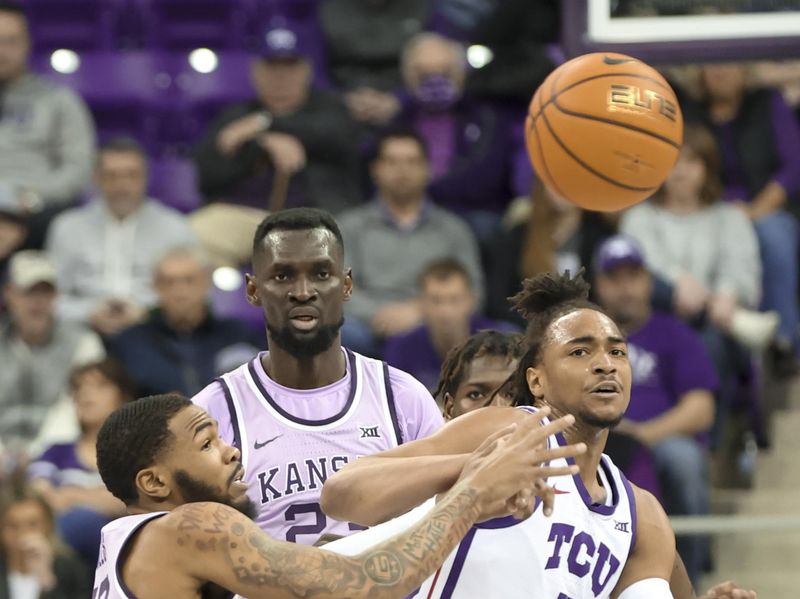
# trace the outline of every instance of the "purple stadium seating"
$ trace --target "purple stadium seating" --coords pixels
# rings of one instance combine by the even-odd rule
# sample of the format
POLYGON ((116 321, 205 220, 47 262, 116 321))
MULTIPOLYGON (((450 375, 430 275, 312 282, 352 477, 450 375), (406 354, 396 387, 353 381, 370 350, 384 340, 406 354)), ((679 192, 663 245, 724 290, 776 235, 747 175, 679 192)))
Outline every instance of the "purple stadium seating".
POLYGON ((247 46, 248 32, 254 9, 254 0, 138 0, 145 24, 145 47, 172 50, 188 50, 205 47, 217 50, 232 49, 242 49, 247 46))
POLYGON ((77 50, 107 50, 116 47, 118 39, 122 34, 123 15, 127 7, 126 0, 28 0, 24 5, 30 24, 35 51, 40 52, 62 48, 77 50))
MULTIPOLYGON (((212 285, 211 304, 216 315, 222 317, 237 318, 245 322, 255 330, 262 331, 264 327, 262 310, 258 307, 253 306, 248 303, 245 294, 244 283, 240 288, 230 291, 224 291, 212 285)), ((250 269, 242 269, 242 276, 250 269)))
POLYGON ((88 52, 80 54, 80 67, 73 73, 68 74, 56 72, 50 65, 48 55, 37 56, 32 62, 32 68, 51 81, 70 87, 85 99, 93 114, 101 142, 120 135, 135 136, 150 152, 157 148, 162 115, 169 98, 167 93, 173 83, 168 63, 159 53, 139 52, 88 52))
POLYGON ((252 57, 249 53, 232 51, 218 53, 218 68, 210 73, 199 73, 190 66, 186 55, 174 55, 173 62, 174 84, 170 94, 175 106, 174 116, 170 120, 173 128, 166 134, 171 140, 190 144, 195 142, 204 132, 208 123, 216 117, 222 109, 230 104, 252 98, 254 94, 250 80, 250 65, 252 57))
POLYGON ((199 207, 202 202, 197 186, 195 166, 192 160, 174 157, 163 157, 151 160, 149 165, 150 181, 149 194, 163 203, 183 212, 188 213, 199 207))

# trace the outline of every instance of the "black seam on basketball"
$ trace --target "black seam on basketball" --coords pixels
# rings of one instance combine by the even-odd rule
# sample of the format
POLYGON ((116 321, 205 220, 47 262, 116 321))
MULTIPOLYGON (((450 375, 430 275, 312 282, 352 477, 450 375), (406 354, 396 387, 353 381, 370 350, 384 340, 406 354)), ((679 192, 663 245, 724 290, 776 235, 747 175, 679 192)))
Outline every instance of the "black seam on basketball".
MULTIPOLYGON (((541 145, 540 137, 532 121, 530 127, 532 129, 531 133, 535 138, 538 150, 541 157, 541 161, 547 177, 554 188, 554 191, 563 197, 567 197, 560 188, 557 181, 552 175, 546 161, 546 155, 541 145)), ((540 105, 542 101, 542 96, 540 96, 540 105)))
POLYGON ((565 114, 576 117, 601 122, 635 131, 654 138, 667 144, 679 150, 682 146, 676 143, 664 136, 633 125, 607 118, 572 111, 562 106, 556 101, 552 103, 559 111, 565 114))
POLYGON ((624 184, 614 180, 591 167, 580 159, 562 142, 553 129, 550 124, 546 114, 542 110, 543 119, 551 134, 560 147, 577 163, 592 174, 605 181, 611 184, 626 190, 643 192, 656 190, 658 186, 650 187, 637 187, 624 184))
MULTIPOLYGON (((551 103, 555 102, 559 95, 585 82, 597 79, 611 77, 624 76, 647 80, 652 82, 669 91, 674 94, 673 90, 668 86, 666 86, 654 78, 649 77, 638 74, 626 73, 605 73, 603 74, 591 76, 573 83, 551 96, 547 103, 542 106, 538 113, 534 116, 529 113, 534 123, 543 110, 551 103)), ((553 86, 558 80, 563 74, 559 74, 554 81, 553 86)))

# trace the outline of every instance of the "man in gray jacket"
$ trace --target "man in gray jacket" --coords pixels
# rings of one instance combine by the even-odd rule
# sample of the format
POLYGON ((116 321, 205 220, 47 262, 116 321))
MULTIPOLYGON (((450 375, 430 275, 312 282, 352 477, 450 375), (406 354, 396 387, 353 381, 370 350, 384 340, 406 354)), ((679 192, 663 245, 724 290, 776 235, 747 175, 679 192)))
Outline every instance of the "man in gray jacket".
POLYGON ((55 220, 48 235, 47 249, 56 266, 61 294, 57 310, 63 318, 88 322, 102 335, 112 335, 143 319, 147 307, 154 305, 156 299, 152 284, 155 261, 167 250, 174 247, 193 245, 195 239, 184 216, 172 209, 146 196, 147 178, 147 160, 142 148, 132 140, 118 139, 101 147, 97 165, 96 181, 100 196, 88 205, 67 211, 55 220))
POLYGON ((7 448, 23 452, 31 450, 33 441, 41 435, 52 435, 51 439, 64 440, 68 432, 77 432, 68 420, 45 427, 52 409, 60 406, 72 368, 102 358, 105 353, 101 342, 97 335, 81 325, 61 321, 54 315, 54 305, 57 295, 55 268, 43 252, 27 250, 19 252, 10 260, 8 278, 3 291, 8 310, 8 316, 0 320, 0 365, 0 437, 7 448))
POLYGON ((21 209, 30 214, 27 247, 41 247, 47 227, 54 216, 74 202, 89 183, 95 148, 95 133, 92 119, 83 101, 69 89, 55 85, 28 71, 27 64, 31 43, 25 16, 19 3, 0 0, 0 193, 13 194, 21 209))

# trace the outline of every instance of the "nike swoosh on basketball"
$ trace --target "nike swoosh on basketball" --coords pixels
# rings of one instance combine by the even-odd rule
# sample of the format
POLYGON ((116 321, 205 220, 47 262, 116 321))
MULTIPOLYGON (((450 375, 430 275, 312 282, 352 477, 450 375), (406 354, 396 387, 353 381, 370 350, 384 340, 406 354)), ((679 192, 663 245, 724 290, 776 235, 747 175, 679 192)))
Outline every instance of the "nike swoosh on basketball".
POLYGON ((279 438, 283 436, 283 434, 280 434, 276 436, 261 443, 257 441, 255 441, 254 446, 254 450, 258 450, 271 443, 279 438))
POLYGON ((571 492, 567 491, 558 489, 554 484, 553 489, 553 491, 555 495, 562 494, 568 494, 571 492))
POLYGON ((626 58, 622 59, 618 58, 613 58, 608 56, 604 56, 603 62, 608 65, 616 65, 628 63, 633 62, 633 59, 626 58))

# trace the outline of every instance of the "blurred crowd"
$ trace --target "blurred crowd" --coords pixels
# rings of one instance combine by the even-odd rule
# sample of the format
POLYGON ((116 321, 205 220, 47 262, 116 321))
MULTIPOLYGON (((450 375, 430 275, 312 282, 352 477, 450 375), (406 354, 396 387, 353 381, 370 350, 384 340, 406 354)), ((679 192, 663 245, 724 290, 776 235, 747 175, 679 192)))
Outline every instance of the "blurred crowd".
MULTIPOLYGON (((608 448, 632 480, 654 492, 673 515, 709 513, 709 455, 733 455, 731 463, 744 469, 746 451, 769 444, 761 379, 795 375, 798 355, 798 202, 800 191, 800 71, 795 64, 704 64, 664 69, 679 94, 687 123, 685 142, 674 170, 653 198, 621 214, 582 211, 538 183, 525 150, 523 123, 532 91, 564 58, 558 45, 559 3, 479 0, 311 0, 297 4, 272 2, 270 14, 250 40, 241 78, 249 77, 249 97, 219 108, 178 144, 142 138, 141 129, 119 130, 105 107, 37 70, 35 28, 19 5, 0 0, 0 410, 0 476, 5 494, 0 509, 0 581, 19 597, 86 597, 75 559, 94 567, 101 526, 122 512, 122 505, 105 490, 97 474, 94 439, 108 414, 140 395, 177 391, 190 396, 264 347, 262 325, 245 306, 227 304, 215 285, 219 271, 247 273, 254 229, 269 211, 312 205, 332 212, 341 226, 356 288, 342 330, 344 345, 410 372, 429 388, 449 418, 479 406, 490 389, 461 389, 453 371, 468 384, 470 361, 475 375, 495 372, 495 389, 518 357, 507 337, 486 337, 480 330, 516 331, 524 324, 507 303, 523 279, 545 271, 587 270, 597 300, 628 334, 634 381, 631 406, 608 448), (190 169, 194 204, 169 196, 171 171, 154 172, 166 162, 190 169)), ((700 538, 678 540, 688 567, 702 567, 707 552, 700 538)))

